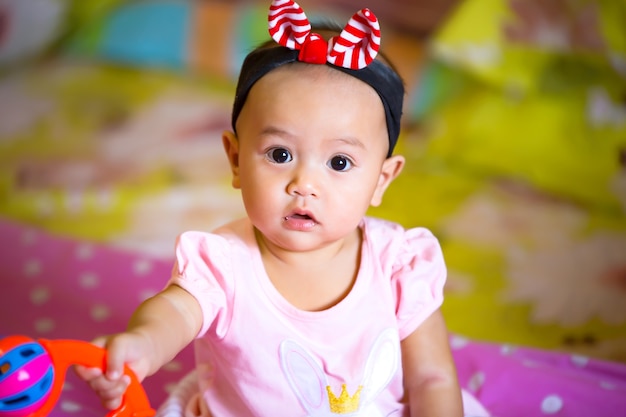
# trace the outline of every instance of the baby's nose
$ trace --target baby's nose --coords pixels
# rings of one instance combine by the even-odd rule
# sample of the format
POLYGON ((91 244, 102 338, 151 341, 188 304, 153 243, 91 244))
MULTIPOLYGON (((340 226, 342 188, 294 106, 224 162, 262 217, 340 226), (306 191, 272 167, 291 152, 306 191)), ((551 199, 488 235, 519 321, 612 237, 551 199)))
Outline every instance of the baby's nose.
POLYGON ((299 196, 306 197, 311 196, 315 197, 319 196, 319 188, 318 177, 311 169, 299 169, 287 186, 287 193, 292 196, 299 196))

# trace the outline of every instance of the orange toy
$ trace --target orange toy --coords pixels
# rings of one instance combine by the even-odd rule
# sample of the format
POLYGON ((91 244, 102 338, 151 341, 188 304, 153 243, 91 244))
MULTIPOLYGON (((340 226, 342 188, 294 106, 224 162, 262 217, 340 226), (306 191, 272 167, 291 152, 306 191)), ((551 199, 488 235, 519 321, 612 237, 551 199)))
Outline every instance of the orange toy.
MULTIPOLYGON (((0 339, 0 417, 43 417, 49 414, 58 400, 63 386, 67 369, 71 365, 105 368, 105 350, 88 342, 73 340, 50 340, 40 339, 36 341, 26 336, 17 335, 0 339)), ((119 408, 108 413, 106 417, 153 417, 155 412, 150 405, 143 387, 129 368, 125 366, 125 373, 132 379, 119 408)))

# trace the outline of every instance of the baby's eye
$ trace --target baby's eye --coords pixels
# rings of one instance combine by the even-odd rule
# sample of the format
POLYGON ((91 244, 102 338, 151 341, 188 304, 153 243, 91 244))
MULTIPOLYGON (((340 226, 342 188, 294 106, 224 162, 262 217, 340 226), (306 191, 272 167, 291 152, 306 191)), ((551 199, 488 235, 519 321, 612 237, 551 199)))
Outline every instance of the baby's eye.
POLYGON ((267 152, 267 156, 269 160, 275 163, 281 164, 289 162, 292 160, 292 156, 288 150, 284 148, 273 148, 267 152))
POLYGON ((331 159, 328 163, 329 167, 334 170, 337 171, 345 171, 349 170, 352 166, 352 162, 346 157, 341 155, 339 155, 332 158, 331 159))

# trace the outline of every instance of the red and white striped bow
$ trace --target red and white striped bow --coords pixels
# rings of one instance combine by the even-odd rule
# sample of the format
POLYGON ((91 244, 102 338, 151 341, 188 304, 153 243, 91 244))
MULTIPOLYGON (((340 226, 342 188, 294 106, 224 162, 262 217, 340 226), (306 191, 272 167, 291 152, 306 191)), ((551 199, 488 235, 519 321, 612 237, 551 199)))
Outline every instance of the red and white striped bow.
POLYGON ((303 10, 296 2, 289 0, 273 0, 270 7, 268 19, 270 36, 279 44, 293 50, 300 50, 298 60, 303 62, 321 64, 328 63, 350 69, 362 69, 371 63, 378 53, 380 46, 380 27, 377 17, 368 9, 363 9, 352 16, 340 35, 333 37, 327 42, 319 35, 311 32, 311 25, 303 10))

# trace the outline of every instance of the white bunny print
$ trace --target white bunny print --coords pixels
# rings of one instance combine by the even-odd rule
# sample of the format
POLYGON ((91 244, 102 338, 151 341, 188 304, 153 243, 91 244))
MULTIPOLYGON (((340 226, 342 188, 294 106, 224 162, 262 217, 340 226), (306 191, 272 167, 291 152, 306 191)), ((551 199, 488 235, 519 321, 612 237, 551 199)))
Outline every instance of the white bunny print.
POLYGON ((377 338, 372 346, 366 363, 362 381, 358 387, 353 388, 352 392, 348 392, 345 384, 341 387, 330 387, 327 377, 317 360, 304 347, 292 340, 286 340, 281 343, 280 350, 281 366, 295 395, 307 413, 307 417, 327 417, 339 414, 362 417, 384 417, 383 413, 375 406, 375 399, 387 386, 396 372, 400 361, 400 344, 397 330, 389 328, 383 331, 377 338))

